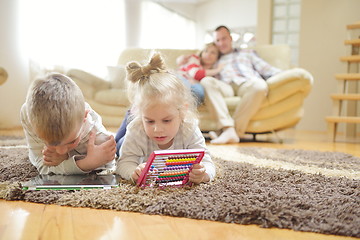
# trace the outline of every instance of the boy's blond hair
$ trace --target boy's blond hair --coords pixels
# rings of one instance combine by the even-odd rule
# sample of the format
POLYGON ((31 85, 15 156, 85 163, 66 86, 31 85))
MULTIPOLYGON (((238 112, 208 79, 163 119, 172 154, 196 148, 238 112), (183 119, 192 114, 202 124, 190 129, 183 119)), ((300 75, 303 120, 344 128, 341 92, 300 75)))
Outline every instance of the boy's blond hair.
POLYGON ((46 76, 35 80, 31 85, 28 92, 26 100, 29 121, 35 132, 41 139, 52 145, 59 145, 76 127, 80 125, 85 115, 85 103, 83 95, 80 89, 72 79, 62 74, 56 73, 51 73, 46 76))
POLYGON ((166 70, 165 65, 161 56, 159 53, 155 53, 148 64, 143 66, 136 62, 130 62, 127 66, 127 79, 133 84, 129 84, 129 89, 128 93, 129 99, 132 104, 135 111, 135 117, 140 116, 142 111, 154 103, 165 103, 172 104, 180 111, 180 115, 183 120, 188 120, 193 121, 196 117, 196 100, 190 91, 180 79, 166 70))

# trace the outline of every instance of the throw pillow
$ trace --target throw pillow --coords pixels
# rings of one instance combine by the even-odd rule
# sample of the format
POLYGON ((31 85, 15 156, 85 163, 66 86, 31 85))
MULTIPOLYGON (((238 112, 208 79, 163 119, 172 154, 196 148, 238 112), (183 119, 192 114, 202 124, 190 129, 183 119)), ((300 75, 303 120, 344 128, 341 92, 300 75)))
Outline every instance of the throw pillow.
POLYGON ((107 67, 108 71, 108 79, 111 84, 111 88, 123 89, 127 88, 126 77, 126 73, 125 66, 118 65, 120 66, 109 66, 107 67))

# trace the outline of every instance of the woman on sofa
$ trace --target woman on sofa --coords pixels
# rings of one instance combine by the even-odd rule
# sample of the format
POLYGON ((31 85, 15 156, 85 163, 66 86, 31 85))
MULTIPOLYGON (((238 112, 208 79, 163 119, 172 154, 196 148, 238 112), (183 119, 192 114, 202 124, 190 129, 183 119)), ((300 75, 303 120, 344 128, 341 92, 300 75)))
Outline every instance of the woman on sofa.
POLYGON ((220 57, 220 53, 214 42, 212 42, 205 45, 205 47, 201 50, 199 54, 183 55, 179 56, 176 61, 179 67, 177 74, 179 78, 183 81, 185 85, 189 87, 195 95, 198 101, 198 105, 202 104, 205 97, 205 93, 203 88, 200 83, 203 78, 207 76, 214 76, 218 74, 222 69, 222 65, 214 66, 220 57))

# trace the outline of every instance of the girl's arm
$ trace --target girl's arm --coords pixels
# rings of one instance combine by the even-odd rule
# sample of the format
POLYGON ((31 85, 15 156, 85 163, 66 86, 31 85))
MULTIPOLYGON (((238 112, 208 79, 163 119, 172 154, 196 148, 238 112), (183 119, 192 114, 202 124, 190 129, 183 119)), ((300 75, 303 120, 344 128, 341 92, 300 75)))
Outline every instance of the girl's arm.
POLYGON ((206 69, 205 71, 205 75, 208 76, 214 76, 221 72, 223 68, 223 66, 224 65, 220 64, 215 68, 211 69, 206 69))
POLYGON ((144 138, 146 138, 146 134, 132 127, 133 126, 133 122, 128 125, 128 129, 123 143, 120 150, 119 155, 120 156, 117 165, 116 173, 122 177, 128 180, 134 179, 132 178, 134 173, 136 169, 144 160, 145 153, 144 149, 146 148, 146 142, 144 138))
POLYGON ((209 152, 207 148, 206 147, 205 140, 199 128, 197 126, 195 130, 192 134, 188 140, 187 147, 185 148, 190 149, 195 149, 200 148, 205 149, 205 154, 199 166, 194 165, 194 169, 193 170, 190 174, 190 181, 197 183, 203 182, 207 182, 213 180, 216 174, 216 169, 209 152), (200 174, 201 176, 198 175, 200 174))

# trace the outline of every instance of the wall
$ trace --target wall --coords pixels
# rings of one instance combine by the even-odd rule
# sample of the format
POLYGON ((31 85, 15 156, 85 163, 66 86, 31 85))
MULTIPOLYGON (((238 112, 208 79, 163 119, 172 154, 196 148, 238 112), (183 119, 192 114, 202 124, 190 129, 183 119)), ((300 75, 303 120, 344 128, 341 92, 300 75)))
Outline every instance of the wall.
POLYGON ((125 24, 126 34, 125 39, 126 37, 125 46, 128 47, 139 47, 140 39, 139 39, 141 28, 141 11, 142 13, 141 4, 141 0, 126 0, 124 1, 125 11, 125 22, 129 24, 125 24))
POLYGON ((220 25, 225 25, 230 28, 245 27, 255 27, 257 24, 257 1, 251 0, 214 0, 205 2, 197 6, 196 11, 196 17, 198 38, 198 46, 202 47, 204 43, 204 36, 207 31, 211 31, 220 25))
POLYGON ((271 44, 271 40, 272 16, 272 0, 260 0, 261 1, 258 1, 257 13, 258 11, 257 18, 257 29, 256 40, 257 44, 271 44))
POLYGON ((344 46, 344 41, 347 37, 346 25, 359 21, 360 17, 359 11, 360 7, 360 1, 356 0, 302 0, 301 12, 300 49, 300 66, 310 71, 314 76, 314 86, 310 96, 306 99, 305 106, 305 116, 298 126, 299 129, 320 130, 327 130, 327 125, 324 118, 332 114, 332 102, 329 95, 337 92, 337 81, 334 77, 335 74, 347 72, 345 63, 340 62, 339 58, 348 54, 349 46, 344 46))
POLYGON ((163 1, 159 1, 158 3, 165 8, 166 8, 179 14, 184 17, 194 21, 196 21, 196 14, 195 10, 196 8, 196 4, 189 2, 191 3, 186 3, 167 1, 169 2, 163 1))
POLYGON ((2 85, 0 85, 0 128, 11 128, 20 126, 19 111, 25 99, 26 91, 28 84, 28 71, 27 62, 23 56, 19 42, 21 38, 19 29, 18 18, 18 6, 19 0, 0 0, 0 30, 1 34, 0 49, 0 65, 7 70, 9 76, 6 82, 2 85))
POLYGON ((197 44, 198 48, 202 48, 204 44, 204 36, 207 31, 211 31, 219 25, 225 25, 231 28, 246 27, 255 27, 257 23, 257 0, 209 0, 201 3, 195 4, 188 2, 181 3, 176 1, 160 1, 161 5, 176 12, 185 17, 189 18, 197 23, 197 44))
MULTIPOLYGON (((349 47, 342 44, 347 37, 346 25, 353 23, 360 20, 359 10, 360 8, 360 1, 356 0, 301 0, 301 22, 300 33, 299 66, 306 69, 312 73, 314 77, 314 85, 310 94, 305 101, 305 115, 296 128, 303 130, 310 130, 327 131, 327 124, 324 118, 332 114, 332 102, 330 98, 330 94, 337 92, 337 82, 334 77, 335 74, 346 72, 346 65, 338 60, 339 58, 348 54, 349 47)), ((271 17, 271 0, 260 0, 258 6, 257 42, 261 44, 266 44, 271 43, 271 39, 269 35, 271 32, 271 24, 269 24, 271 17)), ((340 132, 345 128, 340 124, 340 132)))

